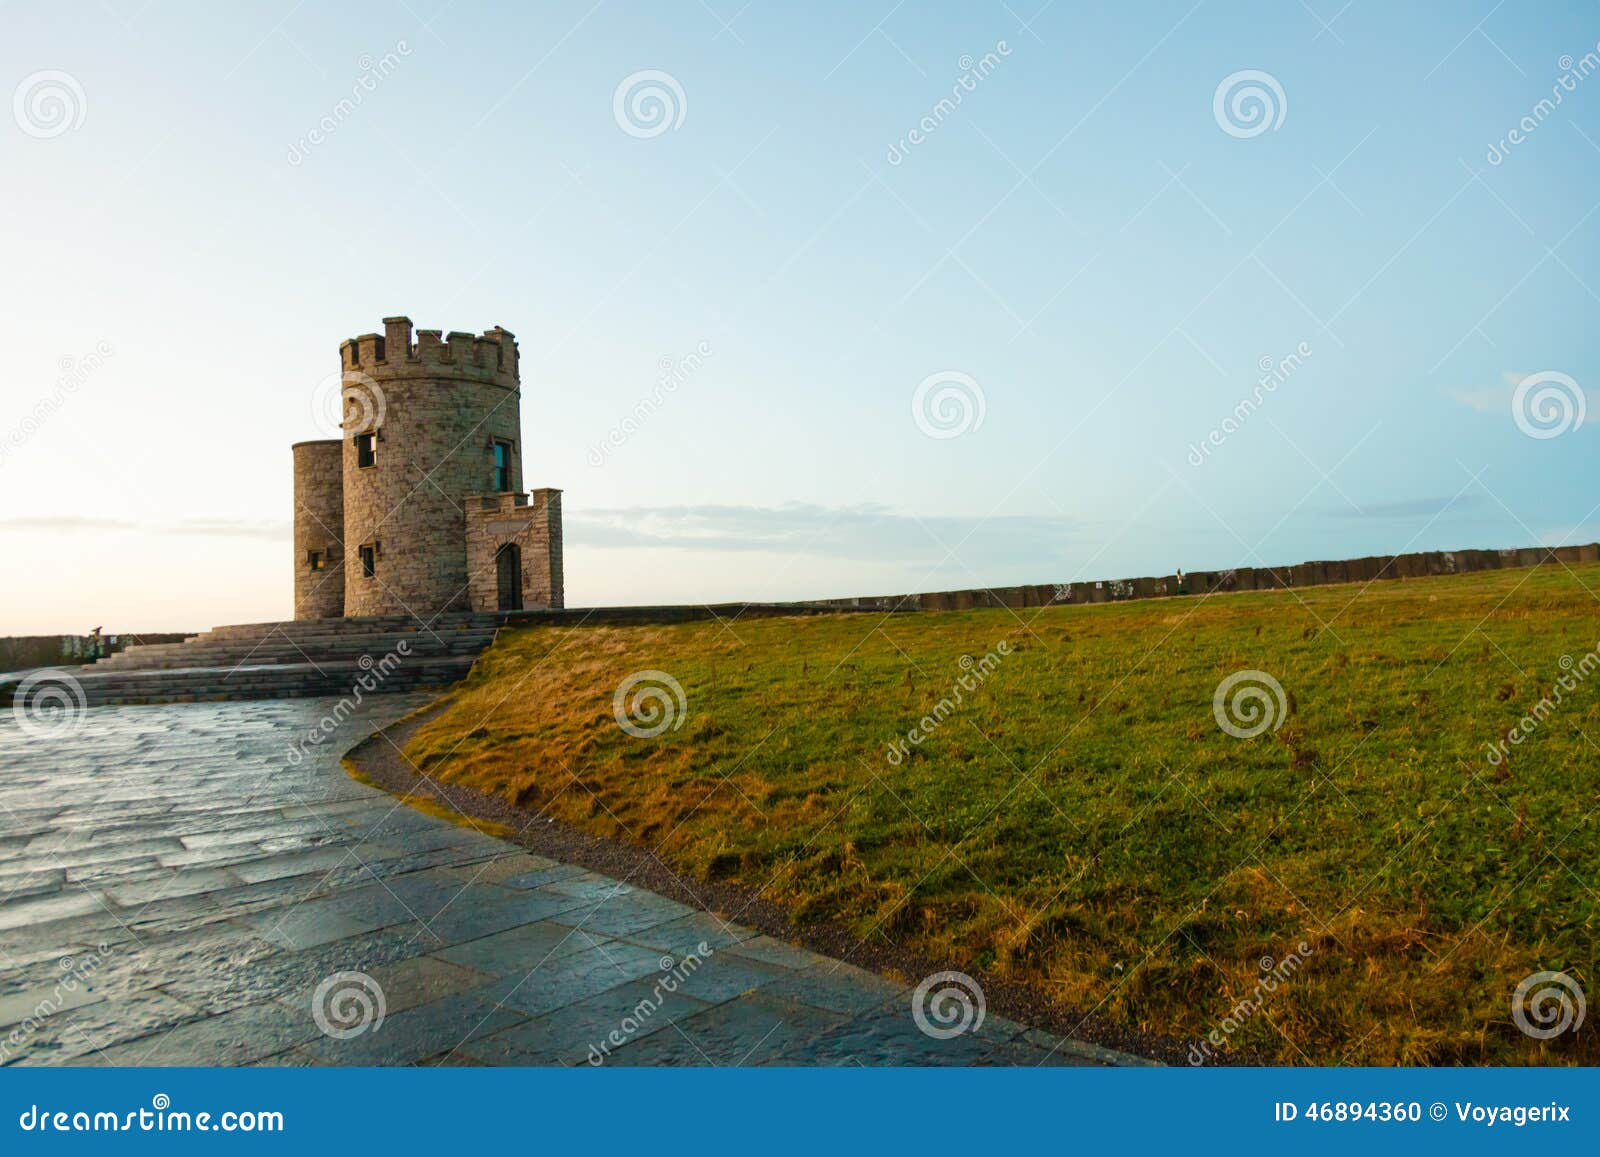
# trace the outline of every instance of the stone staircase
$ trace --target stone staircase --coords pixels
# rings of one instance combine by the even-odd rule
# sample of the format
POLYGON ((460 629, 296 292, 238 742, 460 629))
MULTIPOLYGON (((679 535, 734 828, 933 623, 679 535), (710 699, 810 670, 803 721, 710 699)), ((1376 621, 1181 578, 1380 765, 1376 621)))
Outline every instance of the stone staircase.
POLYGON ((26 699, 50 695, 50 688, 74 680, 82 693, 72 692, 85 706, 321 696, 366 695, 446 686, 464 677, 481 651, 492 642, 503 618, 496 614, 445 614, 425 624, 412 617, 351 618, 222 626, 180 642, 134 646, 94 664, 0 675, 0 702, 15 702, 17 689, 26 684, 26 699))

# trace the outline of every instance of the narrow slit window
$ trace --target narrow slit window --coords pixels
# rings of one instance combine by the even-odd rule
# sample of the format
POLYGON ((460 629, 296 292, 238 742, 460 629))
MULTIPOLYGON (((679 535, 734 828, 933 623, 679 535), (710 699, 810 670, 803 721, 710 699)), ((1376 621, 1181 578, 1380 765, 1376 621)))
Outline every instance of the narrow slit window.
POLYGON ((367 578, 375 577, 376 567, 376 554, 375 547, 371 545, 363 545, 358 548, 363 576, 367 578))
POLYGON ((325 557, 322 551, 313 550, 308 553, 308 568, 312 571, 321 571, 325 569, 325 557))
POLYGON ((374 433, 369 432, 355 435, 354 439, 357 457, 357 464, 359 468, 367 468, 375 465, 375 447, 376 437, 374 433))
POLYGON ((506 441, 496 440, 493 444, 493 473, 492 484, 494 491, 502 493, 512 489, 511 478, 512 444, 506 441))

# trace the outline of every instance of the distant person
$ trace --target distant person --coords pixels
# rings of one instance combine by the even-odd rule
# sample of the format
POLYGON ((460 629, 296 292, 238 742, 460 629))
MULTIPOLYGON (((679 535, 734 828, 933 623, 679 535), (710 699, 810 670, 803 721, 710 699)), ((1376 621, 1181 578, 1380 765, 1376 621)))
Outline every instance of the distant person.
POLYGON ((1187 593, 1186 589, 1184 572, 1180 568, 1176 572, 1177 594, 1182 595, 1187 593))

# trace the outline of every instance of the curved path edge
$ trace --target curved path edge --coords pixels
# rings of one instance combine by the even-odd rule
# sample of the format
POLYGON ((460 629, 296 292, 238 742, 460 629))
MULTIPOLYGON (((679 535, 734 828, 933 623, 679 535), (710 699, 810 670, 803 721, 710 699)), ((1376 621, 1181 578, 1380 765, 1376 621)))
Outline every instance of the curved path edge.
MULTIPOLYGON (((403 752, 414 732, 444 709, 451 697, 447 694, 376 730, 346 752, 343 763, 353 775, 407 803, 497 836, 531 853, 708 914, 724 926, 746 930, 790 951, 815 953, 820 958, 810 966, 822 968, 829 962, 852 975, 872 974, 905 993, 909 1021, 910 989, 921 978, 959 969, 950 962, 929 959, 884 943, 866 943, 831 924, 794 925, 780 906, 740 884, 687 878, 650 850, 623 840, 588 834, 557 819, 513 805, 501 797, 424 775, 403 752)), ((1182 1062, 1184 1047, 1178 1042, 1136 1033, 1103 1017, 1060 1009, 1034 988, 979 971, 973 977, 982 990, 987 1017, 1016 1026, 1015 1045, 1028 1041, 1035 1047, 1000 1050, 978 1062, 994 1064, 1063 1063, 1134 1066, 1182 1062)), ((885 1058, 888 1063, 928 1063, 914 1058, 885 1058)), ((797 1056, 788 1063, 809 1063, 797 1056)))

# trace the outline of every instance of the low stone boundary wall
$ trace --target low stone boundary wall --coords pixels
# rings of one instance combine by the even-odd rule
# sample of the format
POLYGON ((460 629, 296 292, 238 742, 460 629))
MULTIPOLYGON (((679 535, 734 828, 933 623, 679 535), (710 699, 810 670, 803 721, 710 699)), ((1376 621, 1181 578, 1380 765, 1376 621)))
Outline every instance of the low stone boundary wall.
POLYGON ((806 604, 810 608, 882 611, 910 610, 939 611, 989 607, 1032 608, 1054 605, 1120 602, 1142 598, 1235 591, 1267 590, 1456 574, 1497 569, 1600 561, 1600 542, 1573 546, 1423 552, 1376 556, 1340 561, 1313 561, 1291 566, 1185 572, 1181 586, 1177 575, 824 600, 806 604))
POLYGON ((179 642, 190 636, 183 634, 164 633, 139 635, 25 636, 0 638, 0 673, 44 666, 88 664, 135 644, 179 642))
MULTIPOLYGON (((584 626, 656 625, 717 620, 730 623, 752 619, 852 612, 885 614, 1001 607, 1021 609, 1060 605, 1108 603, 1176 595, 1278 589, 1455 574, 1504 568, 1600 561, 1600 542, 1576 546, 1426 552, 1338 561, 1307 562, 1293 566, 1187 572, 1180 592, 1176 575, 1122 579, 776 603, 739 603, 551 609, 501 613, 487 618, 505 626, 543 625, 584 626)), ((62 663, 60 636, 36 640, 0 639, 0 671, 18 668, 5 666, 7 644, 42 643, 57 650, 49 663, 62 663)), ((120 643, 180 641, 186 636, 122 636, 120 643)), ((370 620, 385 630, 394 630, 392 619, 370 620)), ((295 624, 259 624, 259 630, 295 624)), ((39 659, 19 666, 46 665, 39 659)))
POLYGON ((842 611, 915 611, 922 608, 910 603, 899 606, 879 606, 880 600, 862 600, 862 606, 851 605, 852 599, 796 603, 732 603, 701 605, 630 606, 541 610, 501 613, 500 618, 506 626, 538 625, 593 626, 651 625, 718 620, 729 622, 769 617, 787 617, 838 613, 842 611))

